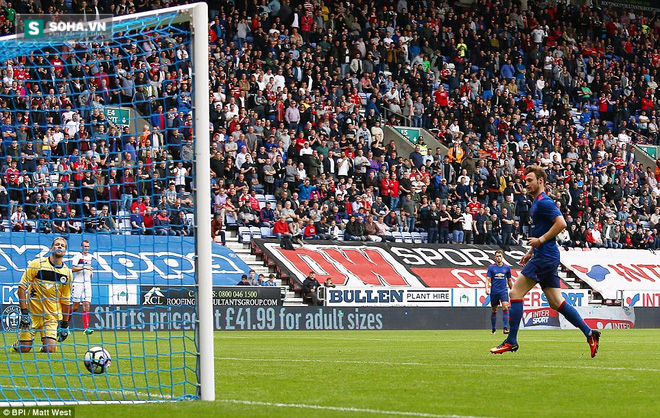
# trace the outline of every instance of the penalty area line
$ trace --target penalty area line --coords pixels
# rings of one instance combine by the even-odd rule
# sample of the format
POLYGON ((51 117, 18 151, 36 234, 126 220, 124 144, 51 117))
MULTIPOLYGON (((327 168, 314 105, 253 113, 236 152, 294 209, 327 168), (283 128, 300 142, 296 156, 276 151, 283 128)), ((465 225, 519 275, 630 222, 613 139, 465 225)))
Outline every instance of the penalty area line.
POLYGON ((407 411, 390 411, 365 408, 343 407, 306 404, 300 404, 258 401, 254 401, 231 399, 221 399, 217 402, 236 404, 248 405, 265 406, 285 408, 296 408, 333 411, 351 413, 365 414, 365 413, 378 415, 399 416, 425 417, 430 418, 486 418, 473 416, 437 414, 407 411))

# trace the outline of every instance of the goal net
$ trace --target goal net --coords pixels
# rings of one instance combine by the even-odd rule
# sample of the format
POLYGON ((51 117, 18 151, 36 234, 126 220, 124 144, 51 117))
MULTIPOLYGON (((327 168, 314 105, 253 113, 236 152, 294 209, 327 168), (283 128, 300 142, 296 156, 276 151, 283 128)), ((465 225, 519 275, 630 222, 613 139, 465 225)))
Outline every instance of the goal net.
MULTIPOLYGON (((78 32, 82 26, 60 24, 76 17, 51 16, 16 18, 17 34, 0 40, 0 105, 2 137, 0 199, 0 260, 2 299, 2 351, 0 355, 0 404, 5 405, 164 401, 213 398, 212 256, 228 260, 227 250, 211 247, 208 106, 208 21, 206 4, 197 4, 100 20, 104 33, 78 32), (50 247, 56 237, 66 237, 68 247, 63 263, 72 270, 71 301, 66 290, 69 281, 60 269, 48 266, 58 255, 50 247), (92 347, 103 347, 112 359, 108 368, 91 374, 83 360, 92 347), (67 339, 57 343, 59 319, 65 319, 71 311, 67 339), (32 329, 20 329, 26 316, 22 306, 28 309, 32 329)), ((87 17, 81 21, 89 29, 87 17)))

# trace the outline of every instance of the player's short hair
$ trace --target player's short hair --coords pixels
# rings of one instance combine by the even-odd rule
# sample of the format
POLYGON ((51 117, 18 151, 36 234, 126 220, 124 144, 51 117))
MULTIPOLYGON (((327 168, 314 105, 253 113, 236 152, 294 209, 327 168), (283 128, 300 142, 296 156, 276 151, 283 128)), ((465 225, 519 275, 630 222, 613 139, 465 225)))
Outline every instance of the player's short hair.
POLYGON ((526 175, 533 172, 538 180, 543 179, 544 183, 547 183, 547 175, 544 169, 541 167, 537 165, 530 165, 525 168, 524 173, 526 175))
POLYGON ((81 243, 81 246, 86 243, 89 244, 90 244, 90 241, 85 239, 85 241, 84 239, 81 243))
POLYGON ((504 254, 503 250, 500 249, 496 251, 495 254, 495 255, 499 255, 498 254, 503 256, 504 254))

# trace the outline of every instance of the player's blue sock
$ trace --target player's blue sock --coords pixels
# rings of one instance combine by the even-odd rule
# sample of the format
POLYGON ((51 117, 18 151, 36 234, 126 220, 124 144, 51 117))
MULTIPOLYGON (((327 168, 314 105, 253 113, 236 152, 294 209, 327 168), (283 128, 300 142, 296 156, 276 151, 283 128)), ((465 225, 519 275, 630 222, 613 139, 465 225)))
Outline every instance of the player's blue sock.
POLYGON ((523 299, 512 299, 511 302, 509 311, 510 321, 510 331, 507 338, 507 343, 512 344, 517 344, 517 335, 523 314, 523 299))
POLYGON ((493 331, 495 328, 496 330, 496 323, 497 313, 495 312, 491 312, 491 322, 493 331))
POLYGON ((577 311, 572 305, 566 303, 566 301, 563 301, 558 310, 568 321, 583 332, 586 337, 588 337, 592 329, 587 325, 583 319, 577 311))
POLYGON ((505 310, 503 310, 503 326, 504 328, 508 328, 509 326, 509 310, 507 309, 505 310))

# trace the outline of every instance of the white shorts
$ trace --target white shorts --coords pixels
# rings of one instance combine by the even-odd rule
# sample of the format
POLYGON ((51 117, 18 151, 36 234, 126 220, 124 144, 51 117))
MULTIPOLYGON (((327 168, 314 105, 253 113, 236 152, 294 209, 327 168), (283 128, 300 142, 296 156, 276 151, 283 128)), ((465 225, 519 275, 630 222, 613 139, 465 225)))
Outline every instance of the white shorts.
POLYGON ((81 283, 77 282, 72 282, 72 301, 77 303, 84 302, 91 302, 92 296, 91 281, 86 281, 81 283))

